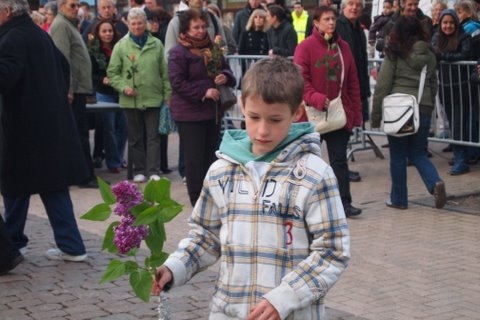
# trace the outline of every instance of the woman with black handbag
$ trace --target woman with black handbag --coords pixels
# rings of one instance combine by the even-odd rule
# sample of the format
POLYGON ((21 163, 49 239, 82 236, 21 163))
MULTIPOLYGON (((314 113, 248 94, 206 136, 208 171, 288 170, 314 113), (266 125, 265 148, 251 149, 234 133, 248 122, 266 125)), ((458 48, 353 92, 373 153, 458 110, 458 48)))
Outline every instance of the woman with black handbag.
POLYGON ((171 49, 168 58, 168 67, 170 80, 173 91, 170 106, 171 114, 178 128, 181 148, 184 154, 186 179, 188 192, 191 204, 194 206, 201 193, 204 178, 210 166, 216 159, 215 152, 219 148, 221 119, 224 111, 221 106, 219 86, 225 85, 232 88, 236 82, 231 70, 222 53, 218 43, 213 43, 207 33, 208 14, 194 9, 190 9, 183 12, 179 17, 179 44, 171 49))
POLYGON ((445 205, 446 199, 445 185, 432 162, 428 158, 425 151, 437 89, 436 64, 435 55, 431 50, 425 33, 419 20, 415 18, 402 16, 397 20, 390 35, 389 46, 385 49, 386 55, 379 72, 373 98, 373 109, 371 117, 371 128, 379 128, 382 118, 382 105, 384 97, 393 93, 405 93, 417 96, 419 86, 421 70, 427 64, 427 73, 422 96, 419 102, 420 124, 417 133, 400 137, 388 135, 390 158, 391 191, 390 198, 385 204, 389 207, 400 209, 408 209, 407 170, 407 158, 416 167, 429 193, 434 195, 436 208, 441 208, 445 205))

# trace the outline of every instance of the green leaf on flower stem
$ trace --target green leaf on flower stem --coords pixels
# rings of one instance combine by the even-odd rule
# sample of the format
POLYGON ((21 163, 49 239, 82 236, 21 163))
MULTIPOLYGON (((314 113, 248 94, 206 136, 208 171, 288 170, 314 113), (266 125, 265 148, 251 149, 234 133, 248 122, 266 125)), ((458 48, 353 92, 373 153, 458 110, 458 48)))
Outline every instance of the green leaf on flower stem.
POLYGON ((150 250, 151 254, 156 255, 161 253, 163 249, 163 246, 165 242, 162 235, 155 235, 150 233, 150 228, 149 230, 149 234, 145 240, 145 242, 147 246, 150 250))
POLYGON ((135 206, 130 209, 131 213, 136 217, 139 215, 144 211, 151 207, 152 205, 145 201, 135 206))
POLYGON ((123 262, 119 260, 112 260, 107 267, 102 276, 100 282, 101 284, 110 281, 112 281, 120 277, 125 274, 126 267, 124 262, 123 262))
POLYGON ((137 262, 135 261, 130 260, 125 262, 125 273, 128 274, 129 274, 135 271, 140 268, 137 262))
POLYGON ((131 249, 125 254, 128 256, 132 257, 136 256, 136 255, 138 252, 138 248, 135 247, 131 249))
POLYGON ((144 199, 152 203, 155 202, 161 204, 166 199, 170 199, 170 190, 171 184, 170 180, 164 178, 160 178, 162 179, 156 181, 152 180, 145 186, 144 195, 144 199))
POLYGON ((166 240, 166 234, 163 222, 157 220, 149 225, 149 229, 147 239, 146 237, 145 242, 150 250, 152 255, 160 255, 162 252, 164 243, 166 240))
POLYGON ((149 271, 139 269, 135 271, 130 274, 130 283, 136 296, 145 302, 148 302, 150 297, 153 281, 153 277, 152 273, 148 272, 149 271))
POLYGON ((169 199, 169 203, 168 206, 164 206, 161 211, 161 214, 162 220, 165 224, 166 223, 170 221, 175 217, 183 210, 183 206, 179 204, 173 200, 169 199))
POLYGON ((156 268, 162 265, 167 259, 169 255, 168 253, 162 251, 157 255, 153 255, 145 259, 145 266, 154 269, 152 270, 156 270, 156 268))
POLYGON ((118 221, 114 221, 107 227, 103 241, 102 248, 102 250, 106 250, 111 253, 118 253, 118 249, 114 243, 114 227, 120 224, 120 222, 118 221))
POLYGON ((108 219, 110 217, 111 213, 111 209, 109 205, 105 203, 101 203, 96 205, 86 213, 80 217, 82 219, 94 221, 104 221, 108 219))
POLYGON ((100 193, 102 198, 106 204, 111 205, 115 203, 116 201, 115 196, 114 196, 110 185, 109 185, 103 180, 99 177, 97 177, 98 184, 100 193))
POLYGON ((157 220, 161 219, 160 212, 161 214, 161 210, 159 206, 153 206, 141 212, 138 216, 137 215, 133 225, 136 226, 144 225, 148 225, 153 222, 157 220))

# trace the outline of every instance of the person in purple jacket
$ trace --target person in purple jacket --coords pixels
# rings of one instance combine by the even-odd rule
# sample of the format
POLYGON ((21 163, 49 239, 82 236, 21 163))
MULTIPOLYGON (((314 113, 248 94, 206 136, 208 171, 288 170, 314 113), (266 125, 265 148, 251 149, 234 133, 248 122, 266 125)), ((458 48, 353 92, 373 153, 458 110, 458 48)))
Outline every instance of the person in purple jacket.
POLYGON ((215 152, 219 148, 220 138, 220 120, 224 114, 219 105, 220 93, 216 86, 225 85, 234 87, 236 81, 230 68, 223 55, 219 57, 212 52, 214 45, 207 33, 208 17, 206 13, 197 10, 191 9, 182 13, 179 17, 179 43, 170 52, 168 58, 168 70, 173 93, 170 103, 171 114, 177 125, 185 159, 185 173, 189 197, 192 205, 196 203, 201 191, 204 177, 209 167, 216 159, 215 152), (220 66, 212 76, 212 63, 220 66))

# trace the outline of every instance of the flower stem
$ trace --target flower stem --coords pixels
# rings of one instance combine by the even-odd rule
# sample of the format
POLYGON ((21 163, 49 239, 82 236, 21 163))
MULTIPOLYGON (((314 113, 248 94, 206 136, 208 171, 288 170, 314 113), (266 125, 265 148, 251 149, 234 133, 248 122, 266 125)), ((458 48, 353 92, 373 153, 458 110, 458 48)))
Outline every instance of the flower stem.
POLYGON ((157 311, 158 309, 159 320, 169 320, 171 319, 170 312, 170 308, 168 300, 169 300, 167 295, 166 293, 162 291, 159 296, 158 301, 158 306, 157 311))

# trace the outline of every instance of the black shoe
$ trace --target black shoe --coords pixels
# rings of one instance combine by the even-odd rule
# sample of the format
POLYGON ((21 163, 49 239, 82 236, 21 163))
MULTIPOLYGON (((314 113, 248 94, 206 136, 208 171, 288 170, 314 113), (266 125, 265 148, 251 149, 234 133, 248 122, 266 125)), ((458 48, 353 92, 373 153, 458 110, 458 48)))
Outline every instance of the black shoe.
POLYGON ((98 168, 102 168, 102 158, 100 157, 95 157, 93 163, 94 167, 98 169, 98 168))
POLYGON ((81 188, 86 188, 97 189, 99 187, 96 179, 93 179, 83 184, 79 184, 78 187, 81 188))
POLYGON ((397 209, 401 210, 405 210, 409 207, 406 206, 398 205, 393 204, 389 199, 386 203, 387 208, 388 207, 397 209))
POLYGON ((433 155, 428 149, 427 147, 425 150, 425 151, 428 158, 432 158, 433 156, 433 155))
POLYGON ((477 164, 480 160, 480 156, 470 156, 467 161, 467 164, 472 165, 473 165, 477 164))
POLYGON ((381 145, 381 148, 389 148, 389 144, 388 143, 386 144, 381 145))
POLYGON ((167 168, 165 169, 161 169, 160 171, 164 174, 168 174, 172 172, 173 171, 167 168))
POLYGON ((18 253, 14 258, 4 265, 0 265, 0 276, 5 274, 12 270, 20 263, 24 260, 24 258, 22 254, 18 253))
POLYGON ((443 149, 442 148, 442 152, 452 152, 453 150, 451 145, 449 145, 443 149))
POLYGON ((362 210, 354 207, 350 204, 344 204, 344 209, 346 217, 350 217, 360 215, 362 212, 362 210))
POLYGON ((357 182, 361 181, 361 177, 359 173, 360 172, 353 171, 349 171, 349 181, 352 182, 357 182))

